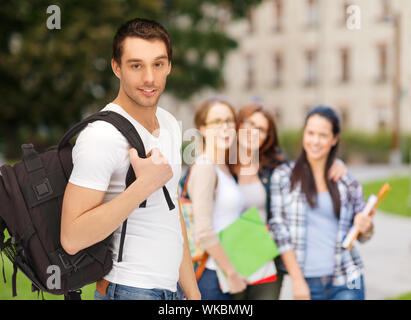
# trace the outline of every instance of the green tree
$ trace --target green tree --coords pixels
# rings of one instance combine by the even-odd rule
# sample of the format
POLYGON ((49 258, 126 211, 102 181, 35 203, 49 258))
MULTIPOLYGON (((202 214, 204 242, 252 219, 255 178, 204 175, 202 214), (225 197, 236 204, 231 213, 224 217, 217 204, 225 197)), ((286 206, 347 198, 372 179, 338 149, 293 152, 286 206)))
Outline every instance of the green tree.
POLYGON ((142 17, 156 20, 165 25, 171 35, 173 43, 173 70, 167 85, 167 91, 180 98, 187 98, 195 92, 205 87, 217 88, 223 85, 221 72, 226 53, 236 47, 236 42, 223 33, 224 20, 244 17, 248 8, 261 0, 233 0, 229 1, 205 0, 68 0, 64 1, 28 0, 14 0, 1 2, 0 9, 0 96, 0 143, 7 158, 15 158, 20 156, 20 144, 24 141, 32 141, 38 146, 46 146, 56 143, 59 136, 73 123, 80 120, 85 112, 98 109, 114 98, 118 88, 118 82, 112 73, 110 65, 112 39, 118 27, 126 21, 135 17, 142 17), (45 23, 50 16, 46 9, 51 5, 57 5, 61 11, 61 29, 49 30, 45 23))

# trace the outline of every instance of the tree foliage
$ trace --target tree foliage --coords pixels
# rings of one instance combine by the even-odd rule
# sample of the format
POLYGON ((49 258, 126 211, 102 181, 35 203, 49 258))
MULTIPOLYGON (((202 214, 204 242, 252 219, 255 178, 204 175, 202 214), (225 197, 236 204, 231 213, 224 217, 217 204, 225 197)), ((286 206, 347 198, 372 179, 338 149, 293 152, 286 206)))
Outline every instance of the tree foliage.
POLYGON ((221 71, 226 53, 236 47, 236 42, 223 33, 223 25, 225 21, 244 17, 248 8, 261 0, 233 0, 229 1, 207 0, 59 0, 50 1, 42 0, 9 0, 1 1, 0 10, 0 95, 0 141, 8 158, 20 156, 19 145, 23 142, 31 141, 47 145, 54 144, 63 131, 83 116, 86 110, 96 110, 114 98, 118 89, 118 82, 111 70, 110 63, 113 37, 118 27, 126 21, 136 17, 142 17, 157 20, 167 28, 173 40, 173 70, 168 80, 167 91, 180 98, 187 98, 195 92, 205 87, 217 88, 222 85, 221 71), (48 30, 46 23, 49 16, 46 9, 51 5, 57 5, 61 11, 61 29, 48 30))

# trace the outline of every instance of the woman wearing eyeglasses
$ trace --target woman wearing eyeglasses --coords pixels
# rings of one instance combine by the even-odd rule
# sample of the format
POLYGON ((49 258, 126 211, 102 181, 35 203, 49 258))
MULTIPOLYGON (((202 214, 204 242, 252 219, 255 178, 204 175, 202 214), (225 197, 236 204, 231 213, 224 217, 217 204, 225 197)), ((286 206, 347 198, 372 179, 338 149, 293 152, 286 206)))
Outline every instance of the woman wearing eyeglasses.
MULTIPOLYGON (((244 210, 254 207, 257 207, 263 221, 267 224, 272 216, 271 208, 271 196, 270 187, 272 174, 278 166, 287 162, 286 156, 280 151, 276 125, 274 119, 263 107, 260 103, 250 103, 241 108, 237 115, 237 120, 239 124, 238 133, 238 158, 237 165, 233 166, 234 175, 238 182, 245 204, 244 210)), ((254 285, 249 285, 246 290, 234 296, 235 299, 260 300, 279 300, 280 292, 284 274, 279 267, 279 257, 275 261, 277 268, 277 281, 254 285)), ((346 173, 346 168, 344 164, 336 162, 330 171, 330 177, 336 181, 346 173)))
POLYGON ((198 286, 203 300, 228 300, 232 298, 231 294, 243 291, 246 287, 246 279, 237 272, 220 244, 217 233, 235 221, 244 210, 242 194, 232 175, 228 165, 229 161, 230 148, 235 147, 236 127, 236 120, 235 113, 231 105, 222 99, 209 99, 200 105, 196 112, 194 121, 197 128, 201 133, 203 145, 200 155, 191 167, 187 185, 188 194, 192 202, 195 224, 195 233, 200 244, 209 255, 204 272, 198 282, 198 286), (226 274, 231 293, 223 293, 220 288, 216 272, 217 266, 226 274))

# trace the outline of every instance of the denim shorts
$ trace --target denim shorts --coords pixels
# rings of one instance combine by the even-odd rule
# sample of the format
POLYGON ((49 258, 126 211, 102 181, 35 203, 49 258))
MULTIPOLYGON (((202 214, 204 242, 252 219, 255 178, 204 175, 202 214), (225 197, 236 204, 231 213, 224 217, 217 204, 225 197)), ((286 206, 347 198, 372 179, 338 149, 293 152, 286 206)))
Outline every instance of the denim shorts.
POLYGON ((201 294, 202 300, 232 300, 232 296, 228 293, 224 293, 221 291, 216 271, 212 270, 206 268, 198 282, 198 287, 201 294))
POLYGON ((326 277, 312 278, 305 278, 310 290, 311 299, 314 300, 365 300, 365 295, 364 280, 362 276, 352 282, 345 285, 337 286, 333 286, 331 276, 326 277))
POLYGON ((173 292, 168 290, 158 289, 151 289, 139 288, 111 283, 107 287, 106 295, 104 296, 96 290, 94 296, 94 300, 178 300, 177 292, 173 292))

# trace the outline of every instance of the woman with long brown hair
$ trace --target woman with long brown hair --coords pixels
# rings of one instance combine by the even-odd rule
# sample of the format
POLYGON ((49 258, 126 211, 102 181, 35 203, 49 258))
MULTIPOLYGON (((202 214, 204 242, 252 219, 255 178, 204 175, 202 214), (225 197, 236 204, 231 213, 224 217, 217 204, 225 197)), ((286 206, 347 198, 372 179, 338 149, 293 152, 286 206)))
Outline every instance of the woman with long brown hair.
POLYGON ((281 255, 284 270, 288 271, 292 281, 294 299, 364 299, 363 265, 356 249, 347 250, 342 248, 342 243, 353 223, 360 231, 358 241, 366 241, 371 237, 373 228, 371 218, 360 213, 364 206, 362 187, 355 179, 348 174, 336 182, 328 178, 329 171, 335 160, 341 131, 339 117, 333 109, 323 106, 317 106, 308 113, 305 120, 301 153, 295 164, 279 166, 273 173, 271 188, 271 205, 272 217, 269 222, 281 255))
MULTIPOLYGON (((270 192, 269 188, 272 172, 279 165, 286 162, 286 158, 280 151, 276 125, 273 117, 263 107, 260 103, 250 103, 241 108, 237 114, 237 120, 239 125, 238 134, 238 160, 236 164, 232 166, 233 172, 242 193, 245 203, 245 210, 256 206, 263 220, 266 224, 270 217, 270 192)), ((233 298, 243 300, 278 300, 283 278, 283 273, 279 269, 276 281, 248 286, 244 291, 235 295, 233 298)))
MULTIPOLYGON (((233 166, 232 170, 241 190, 245 203, 246 210, 252 207, 257 207, 263 221, 267 224, 272 216, 271 209, 271 194, 270 187, 272 174, 278 166, 287 163, 287 159, 281 150, 275 121, 273 116, 265 109, 261 103, 254 102, 246 105, 239 110, 237 114, 237 120, 239 125, 238 134, 238 162, 233 166)), ((262 300, 275 300, 279 299, 284 274, 280 267, 280 258, 274 259, 277 269, 277 281, 248 286, 246 290, 234 296, 237 299, 262 300)), ((346 173, 345 164, 332 162, 333 165, 330 171, 330 178, 336 181, 346 173)))

